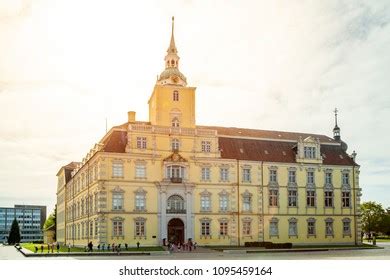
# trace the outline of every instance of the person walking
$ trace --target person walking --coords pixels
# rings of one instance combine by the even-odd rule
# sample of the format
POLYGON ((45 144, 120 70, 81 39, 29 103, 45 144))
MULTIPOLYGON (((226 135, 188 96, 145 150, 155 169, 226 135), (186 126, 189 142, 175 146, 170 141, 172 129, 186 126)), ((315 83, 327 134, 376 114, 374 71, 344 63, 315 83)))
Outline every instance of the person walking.
POLYGON ((60 248, 60 244, 57 242, 56 246, 57 248, 57 253, 59 253, 60 248))
POLYGON ((70 253, 71 249, 71 244, 69 243, 67 247, 68 247, 68 253, 70 253))

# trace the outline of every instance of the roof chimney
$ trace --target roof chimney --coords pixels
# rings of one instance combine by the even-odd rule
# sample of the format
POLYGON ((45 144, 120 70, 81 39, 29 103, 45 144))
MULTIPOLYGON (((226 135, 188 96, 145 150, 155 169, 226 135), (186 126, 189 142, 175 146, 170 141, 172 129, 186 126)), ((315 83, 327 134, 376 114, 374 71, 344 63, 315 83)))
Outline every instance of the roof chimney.
POLYGON ((128 114, 128 122, 135 122, 136 120, 136 112, 133 111, 129 111, 128 114))

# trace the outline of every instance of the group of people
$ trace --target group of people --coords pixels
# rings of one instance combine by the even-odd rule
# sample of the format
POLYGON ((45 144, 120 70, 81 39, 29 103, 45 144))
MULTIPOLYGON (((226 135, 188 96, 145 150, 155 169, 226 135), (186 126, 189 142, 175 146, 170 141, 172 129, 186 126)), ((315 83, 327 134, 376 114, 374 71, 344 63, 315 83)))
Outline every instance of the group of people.
MULTIPOLYGON (((45 247, 47 247, 47 253, 54 253, 54 249, 55 251, 56 249, 58 254, 60 250, 60 244, 57 242, 53 242, 55 243, 47 244, 46 246, 43 244, 40 245, 41 254, 42 252, 43 254, 45 247)), ((36 253, 38 253, 39 249, 37 245, 34 246, 35 252, 36 253)))
POLYGON ((192 242, 190 239, 187 243, 183 243, 179 242, 175 243, 176 242, 169 242, 168 245, 169 251, 172 252, 188 251, 191 252, 192 250, 196 250, 197 244, 196 242, 192 242))

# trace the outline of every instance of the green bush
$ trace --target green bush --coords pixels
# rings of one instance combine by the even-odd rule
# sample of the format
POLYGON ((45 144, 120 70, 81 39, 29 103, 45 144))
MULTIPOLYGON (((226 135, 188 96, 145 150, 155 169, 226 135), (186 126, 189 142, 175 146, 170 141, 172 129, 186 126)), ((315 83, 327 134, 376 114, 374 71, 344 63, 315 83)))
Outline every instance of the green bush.
POLYGON ((260 242, 257 241, 253 242, 245 242, 244 245, 246 247, 265 247, 267 243, 268 245, 271 244, 273 243, 271 242, 260 242))
POLYGON ((268 249, 291 249, 292 247, 292 243, 270 243, 270 242, 267 244, 265 244, 265 248, 268 249))

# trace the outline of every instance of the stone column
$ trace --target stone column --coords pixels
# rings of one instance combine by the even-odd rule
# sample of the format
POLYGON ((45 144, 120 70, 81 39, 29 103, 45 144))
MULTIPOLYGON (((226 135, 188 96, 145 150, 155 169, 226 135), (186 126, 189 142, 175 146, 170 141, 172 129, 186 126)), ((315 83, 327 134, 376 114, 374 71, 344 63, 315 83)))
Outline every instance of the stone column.
POLYGON ((167 218, 166 214, 167 204, 167 199, 166 186, 160 186, 160 207, 159 211, 160 217, 160 240, 161 244, 164 237, 167 241, 167 218))
POLYGON ((193 217, 193 191, 193 186, 186 186, 186 221, 185 238, 185 242, 189 239, 187 238, 192 238, 192 240, 194 240, 194 236, 193 217))

